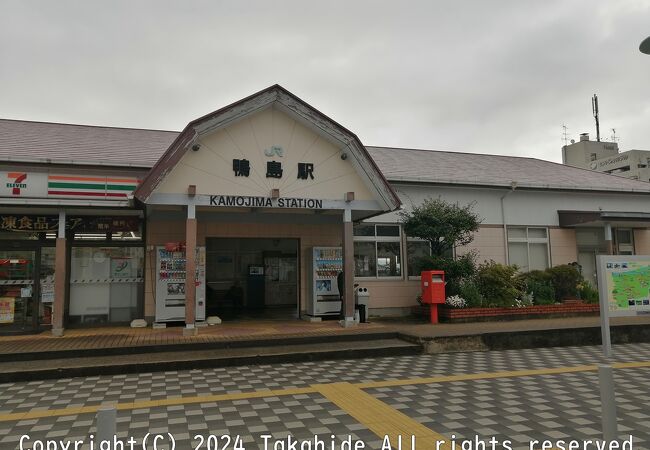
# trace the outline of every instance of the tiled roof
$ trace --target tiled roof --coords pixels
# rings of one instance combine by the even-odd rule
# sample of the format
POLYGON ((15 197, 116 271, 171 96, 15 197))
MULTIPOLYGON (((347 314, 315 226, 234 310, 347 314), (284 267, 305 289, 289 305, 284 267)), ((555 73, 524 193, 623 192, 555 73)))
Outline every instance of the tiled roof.
POLYGON ((125 166, 151 167, 165 151, 178 134, 177 132, 64 124, 0 119, 0 161, 13 161, 67 163, 125 166))
MULTIPOLYGON (((639 192, 650 192, 650 183, 646 183, 533 158, 414 149, 379 147, 366 147, 386 178, 390 181, 496 186, 510 186, 515 181, 518 187, 639 192)), ((68 164, 89 164, 119 166, 153 167, 179 133, 172 131, 166 131, 63 124, 0 119, 0 161, 45 162, 68 164)))
POLYGON ((517 187, 555 189, 621 191, 650 193, 650 183, 643 182, 533 158, 440 151, 366 146, 368 151, 389 181, 395 181, 494 186, 510 187, 514 181, 517 187))

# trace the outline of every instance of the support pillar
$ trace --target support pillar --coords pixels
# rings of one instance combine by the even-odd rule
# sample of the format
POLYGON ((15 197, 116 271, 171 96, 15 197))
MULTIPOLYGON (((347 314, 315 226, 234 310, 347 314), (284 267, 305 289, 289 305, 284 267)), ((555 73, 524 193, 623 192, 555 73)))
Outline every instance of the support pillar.
POLYGON ((605 235, 605 241, 607 252, 607 254, 612 255, 614 254, 614 250, 612 234, 612 228, 610 223, 605 223, 604 233, 605 235))
POLYGON ((195 206, 191 203, 188 207, 188 216, 186 222, 186 268, 185 291, 185 318, 186 326, 183 333, 185 335, 196 335, 198 330, 195 326, 196 286, 196 253, 197 231, 197 224, 195 216, 195 206))
POLYGON ((343 295, 344 307, 344 313, 343 326, 348 326, 354 324, 355 303, 354 300, 354 254, 353 231, 353 224, 351 218, 351 210, 345 209, 343 215, 343 246, 342 250, 343 254, 344 291, 343 295))
POLYGON ((54 301, 52 307, 52 334, 55 336, 62 336, 64 333, 64 315, 65 305, 66 283, 66 269, 67 263, 65 229, 66 219, 66 213, 62 210, 59 215, 58 231, 55 250, 55 269, 54 280, 55 284, 54 301))

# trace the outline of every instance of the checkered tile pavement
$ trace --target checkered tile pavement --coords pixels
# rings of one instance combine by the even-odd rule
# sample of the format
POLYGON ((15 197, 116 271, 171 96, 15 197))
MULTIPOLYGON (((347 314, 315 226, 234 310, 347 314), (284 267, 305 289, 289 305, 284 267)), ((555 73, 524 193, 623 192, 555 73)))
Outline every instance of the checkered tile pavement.
MULTIPOLYGON (((493 436, 500 441, 507 439, 520 446, 532 440, 556 439, 595 439, 601 436, 598 374, 594 372, 558 374, 422 385, 370 389, 366 391, 417 421, 446 436, 454 434, 459 438, 472 439, 477 435, 487 439, 493 436)), ((650 449, 650 369, 617 370, 615 378, 620 435, 631 435, 638 448, 650 449)))
MULTIPOLYGON (((95 405, 105 401, 129 402, 299 387, 345 381, 352 383, 458 374, 561 367, 604 362, 599 346, 426 355, 292 364, 285 364, 66 379, 0 385, 0 414, 95 405)), ((597 375, 587 372, 368 389, 371 394, 439 433, 450 436, 494 435, 522 442, 532 438, 588 438, 598 438, 600 428, 597 375)), ((147 432, 167 430, 184 443, 179 449, 188 448, 195 434, 239 434, 249 442, 247 449, 262 448, 258 436, 268 431, 276 437, 291 435, 302 437, 332 433, 338 436, 350 434, 367 442, 367 448, 381 448, 379 438, 319 394, 306 394, 120 411, 118 415, 118 433, 120 437, 132 436, 137 439, 147 432)), ((633 434, 640 448, 650 448, 650 369, 616 370, 617 394, 621 431, 633 434)), ((15 448, 16 437, 26 433, 34 438, 83 437, 94 432, 94 413, 74 416, 54 417, 16 422, 0 422, 0 450, 15 448)), ((616 361, 650 361, 650 344, 616 345, 616 361)))
MULTIPOLYGON (((23 383, 0 384, 0 414, 22 412, 34 409, 77 407, 97 404, 103 401, 129 402, 152 399, 172 398, 288 388, 343 381, 356 383, 361 382, 456 374, 545 368, 605 362, 600 347, 573 347, 442 354, 332 361, 233 367, 211 369, 165 372, 38 381, 23 383)), ((650 344, 616 345, 616 361, 629 361, 650 360, 650 344)))
MULTIPOLYGON (((315 435, 328 442, 333 434, 337 443, 351 435, 353 440, 362 440, 371 448, 381 448, 381 443, 378 437, 356 422, 342 411, 317 394, 306 394, 256 399, 248 399, 220 402, 139 409, 118 414, 117 425, 117 437, 125 442, 132 436, 139 447, 146 434, 170 433, 175 437, 177 450, 195 449, 199 442, 196 436, 239 436, 247 450, 261 448, 263 443, 262 435, 272 435, 274 439, 286 438, 289 434, 299 440, 311 439, 315 435)), ((10 449, 26 433, 33 439, 80 439, 88 441, 89 434, 96 434, 93 414, 19 421, 6 430, 0 423, 0 449, 10 449)), ((89 444, 82 448, 88 450, 89 444)))

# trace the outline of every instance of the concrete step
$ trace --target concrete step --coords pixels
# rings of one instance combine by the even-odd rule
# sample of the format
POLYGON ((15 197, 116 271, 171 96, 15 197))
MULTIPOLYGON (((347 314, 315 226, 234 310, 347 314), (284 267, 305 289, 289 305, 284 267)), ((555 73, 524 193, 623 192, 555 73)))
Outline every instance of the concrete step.
POLYGON ((105 375, 182 370, 234 366, 279 363, 288 363, 323 360, 411 355, 421 353, 423 346, 394 338, 318 343, 307 343, 278 346, 259 346, 255 347, 207 349, 203 350, 160 352, 114 356, 77 357, 43 360, 0 362, 0 383, 105 375))
MULTIPOLYGON (((311 335, 257 336, 219 340, 210 342, 193 342, 162 344, 147 344, 128 346, 120 346, 97 348, 78 348, 75 343, 70 342, 70 348, 59 350, 54 350, 31 352, 10 352, 0 354, 0 361, 27 361, 106 356, 116 356, 168 352, 185 352, 198 350, 239 349, 254 347, 259 347, 261 342, 266 347, 276 346, 281 347, 300 344, 318 344, 377 340, 398 338, 398 333, 394 331, 374 331, 370 332, 343 332, 336 334, 311 335)), ((73 338, 79 341, 83 347, 85 337, 73 338)))

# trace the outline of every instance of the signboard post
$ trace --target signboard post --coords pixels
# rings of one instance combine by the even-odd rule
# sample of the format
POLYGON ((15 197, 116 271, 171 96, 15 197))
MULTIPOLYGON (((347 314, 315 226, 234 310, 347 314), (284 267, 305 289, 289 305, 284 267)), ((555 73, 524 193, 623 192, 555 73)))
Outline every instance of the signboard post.
POLYGON ((650 256, 610 255, 599 255, 597 269, 599 292, 602 339, 603 351, 606 357, 611 357, 612 353, 609 317, 622 317, 627 316, 650 315, 650 256))

